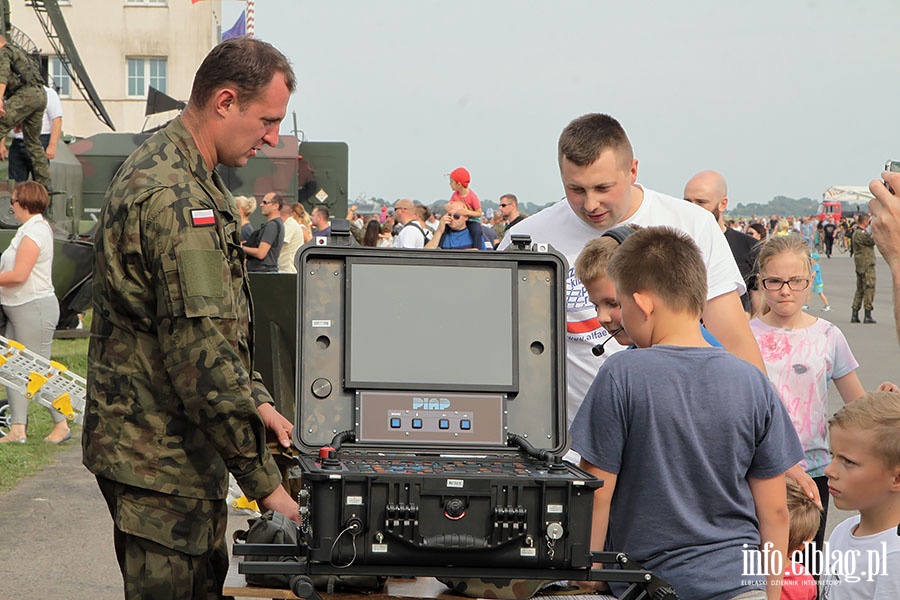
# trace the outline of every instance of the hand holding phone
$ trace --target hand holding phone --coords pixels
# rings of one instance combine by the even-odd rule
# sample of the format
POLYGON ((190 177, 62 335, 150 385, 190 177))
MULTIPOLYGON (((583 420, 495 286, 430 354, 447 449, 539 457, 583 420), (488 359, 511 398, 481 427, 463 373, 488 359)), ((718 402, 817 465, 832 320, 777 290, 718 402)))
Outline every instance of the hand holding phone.
POLYGON ((900 197, 888 181, 892 181, 900 189, 900 161, 886 161, 884 176, 888 176, 881 180, 875 179, 870 182, 869 189, 874 197, 869 203, 868 208, 872 215, 872 232, 876 243, 882 255, 887 261, 895 278, 900 277, 900 197))
MULTIPOLYGON (((900 161, 894 161, 888 160, 885 164, 884 171, 893 172, 900 172, 900 161)), ((894 191, 886 181, 882 181, 886 187, 893 195, 894 191)))

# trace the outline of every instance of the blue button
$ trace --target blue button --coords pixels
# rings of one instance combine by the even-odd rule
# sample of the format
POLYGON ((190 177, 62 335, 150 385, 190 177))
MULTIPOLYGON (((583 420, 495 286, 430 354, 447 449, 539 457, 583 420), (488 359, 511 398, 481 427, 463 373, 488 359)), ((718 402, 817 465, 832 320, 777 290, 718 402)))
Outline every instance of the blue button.
POLYGON ((445 430, 449 429, 450 425, 449 419, 440 419, 439 422, 439 429, 444 430, 445 430))
POLYGON ((468 419, 462 419, 460 422, 460 428, 463 430, 470 430, 471 428, 471 421, 468 419))
POLYGON ((401 426, 401 419, 396 417, 390 419, 390 427, 396 429, 400 428, 401 426))
POLYGON ((422 419, 420 418, 416 418, 412 419, 412 425, 413 429, 422 429, 423 425, 422 419))

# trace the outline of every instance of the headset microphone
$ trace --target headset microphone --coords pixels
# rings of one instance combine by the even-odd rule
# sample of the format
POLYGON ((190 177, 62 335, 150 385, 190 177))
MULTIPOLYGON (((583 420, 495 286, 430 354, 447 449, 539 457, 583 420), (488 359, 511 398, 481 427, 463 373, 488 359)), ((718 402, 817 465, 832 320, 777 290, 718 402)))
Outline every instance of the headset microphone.
POLYGON ((592 352, 594 356, 599 357, 603 355, 605 351, 604 346, 618 334, 625 329, 621 325, 618 329, 610 333, 609 337, 602 342, 592 347, 592 352))

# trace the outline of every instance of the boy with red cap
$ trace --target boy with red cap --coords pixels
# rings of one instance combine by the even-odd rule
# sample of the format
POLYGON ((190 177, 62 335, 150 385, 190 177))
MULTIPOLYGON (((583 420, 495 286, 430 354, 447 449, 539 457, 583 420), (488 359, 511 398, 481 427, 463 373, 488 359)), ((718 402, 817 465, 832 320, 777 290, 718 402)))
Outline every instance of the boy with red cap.
POLYGON ((449 174, 450 182, 450 187, 453 191, 449 202, 459 202, 465 204, 465 215, 472 221, 481 222, 482 212, 480 200, 473 190, 468 187, 471 180, 471 176, 467 169, 460 167, 455 169, 449 174))

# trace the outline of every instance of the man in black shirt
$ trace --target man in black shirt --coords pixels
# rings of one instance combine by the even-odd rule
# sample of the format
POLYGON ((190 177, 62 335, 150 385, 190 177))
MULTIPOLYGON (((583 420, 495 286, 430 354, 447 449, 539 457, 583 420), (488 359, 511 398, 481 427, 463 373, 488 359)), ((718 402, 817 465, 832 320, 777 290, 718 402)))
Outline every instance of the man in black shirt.
POLYGON ((683 196, 685 200, 697 205, 712 213, 725 236, 748 290, 740 299, 745 312, 749 317, 751 313, 750 293, 757 288, 756 283, 755 263, 758 252, 758 241, 750 236, 726 226, 723 215, 728 203, 726 181, 722 175, 714 171, 702 171, 689 180, 685 187, 683 196))
POLYGON ((837 227, 832 221, 831 217, 827 217, 823 226, 825 249, 826 257, 830 259, 833 250, 834 238, 837 227))
POLYGON ((261 212, 267 219, 266 223, 252 233, 250 237, 243 245, 247 258, 246 267, 249 272, 278 272, 278 260, 284 240, 284 226, 280 213, 283 200, 280 194, 270 191, 259 204, 261 212))

